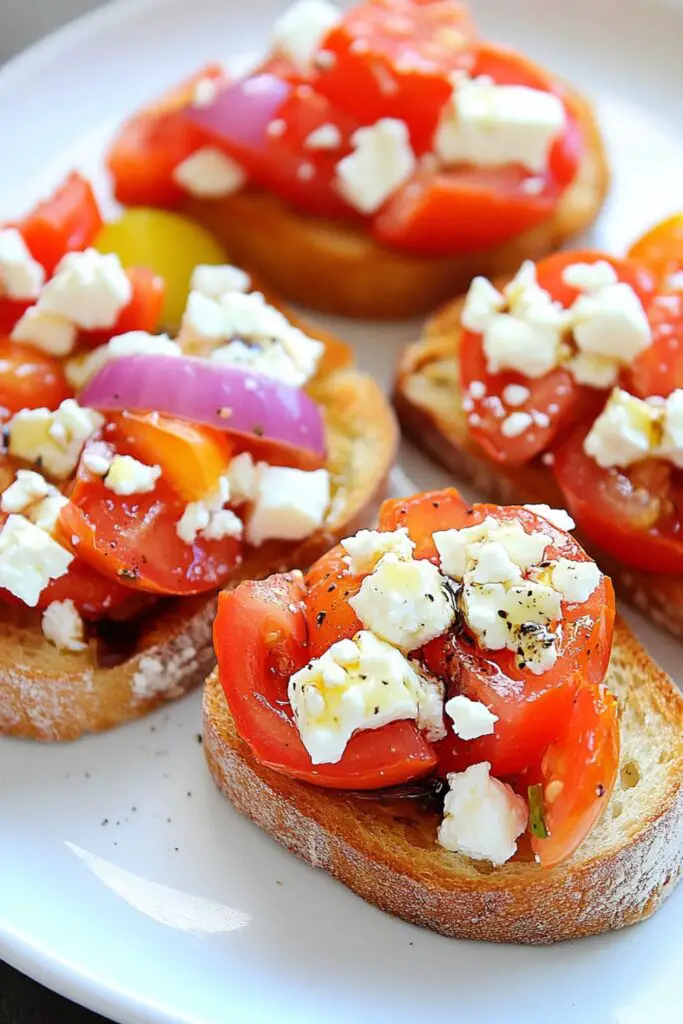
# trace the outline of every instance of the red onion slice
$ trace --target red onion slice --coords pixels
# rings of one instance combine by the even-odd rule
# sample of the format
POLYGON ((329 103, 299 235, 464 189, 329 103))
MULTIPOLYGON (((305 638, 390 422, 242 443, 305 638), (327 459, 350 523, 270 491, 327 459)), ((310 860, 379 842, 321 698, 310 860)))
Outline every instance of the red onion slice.
POLYGON ((137 355, 118 359, 107 364, 86 384, 79 396, 80 404, 106 412, 123 411, 158 412, 254 440, 259 448, 258 439, 297 449, 305 456, 305 468, 316 468, 325 462, 324 426, 320 411, 311 398, 302 390, 248 370, 186 356, 171 358, 153 355, 137 355))

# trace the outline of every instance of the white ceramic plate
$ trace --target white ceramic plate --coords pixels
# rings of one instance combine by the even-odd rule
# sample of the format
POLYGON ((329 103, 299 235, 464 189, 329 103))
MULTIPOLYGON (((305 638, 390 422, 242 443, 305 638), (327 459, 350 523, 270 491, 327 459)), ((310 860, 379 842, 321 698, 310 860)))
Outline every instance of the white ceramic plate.
MULTIPOLYGON (((6 740, 0 742, 0 956, 42 983, 121 1022, 341 1024, 350 1020, 399 1023, 425 1019, 504 1024, 679 1024, 683 1019, 683 935, 677 915, 683 911, 683 891, 673 896, 653 921, 617 934, 551 948, 496 947, 446 940, 383 915, 322 873, 302 865, 239 816, 213 790, 198 741, 200 702, 197 694, 137 724, 68 746, 48 748, 6 740)), ((0 73, 0 214, 15 214, 73 163, 92 172, 113 122, 205 60, 261 46, 279 0, 229 4, 224 0, 131 0, 110 5, 28 52, 0 73)), ((489 35, 519 45, 592 93, 600 104, 616 172, 614 195, 596 234, 599 241, 617 251, 650 222, 683 205, 683 103, 680 85, 680 45, 683 11, 649 0, 579 0, 553 6, 545 0, 481 0, 473 5, 489 35)), ((361 363, 387 381, 400 343, 412 337, 410 326, 371 330, 377 345, 359 348, 361 363)), ((634 618, 637 630, 666 668, 676 666, 677 647, 634 618)), ((402 465, 417 485, 438 484, 445 478, 414 453, 406 450, 402 465)), ((338 321, 340 334, 368 341, 367 330, 338 321)))

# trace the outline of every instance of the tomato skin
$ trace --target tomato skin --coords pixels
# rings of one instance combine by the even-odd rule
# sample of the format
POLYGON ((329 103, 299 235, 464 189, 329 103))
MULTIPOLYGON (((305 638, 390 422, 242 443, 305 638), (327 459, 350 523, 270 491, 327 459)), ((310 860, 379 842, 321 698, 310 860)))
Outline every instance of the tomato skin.
MULTIPOLYGON (((507 371, 493 374, 489 372, 481 334, 463 329, 459 362, 462 391, 472 399, 468 421, 471 434, 490 458, 501 464, 518 465, 528 463, 561 439, 578 423, 594 420, 604 403, 604 390, 578 385, 569 371, 559 366, 540 378, 532 379, 515 372, 507 371), (540 426, 537 421, 516 437, 506 437, 500 428, 509 411, 502 403, 503 390, 510 384, 523 385, 529 392, 528 398, 514 409, 521 412, 542 414, 546 419, 540 426), (483 397, 472 397, 470 389, 473 382, 481 382, 486 389, 483 397)), ((650 272, 631 261, 619 259, 598 251, 559 252, 537 264, 537 279, 540 286, 565 308, 569 308, 580 294, 578 290, 566 284, 562 276, 564 270, 572 264, 606 262, 612 266, 621 282, 631 285, 647 312, 654 300, 655 281, 650 272)))
POLYGON ((545 806, 544 818, 549 837, 545 839, 532 837, 532 847, 543 868, 552 867, 567 859, 596 824, 608 804, 617 777, 620 743, 617 702, 604 685, 580 687, 575 696, 572 710, 566 721, 563 732, 545 753, 541 763, 541 775, 545 806), (559 795, 547 802, 553 787, 560 787, 559 795))
POLYGON ((675 389, 683 387, 683 293, 679 292, 657 293, 652 300, 648 313, 652 334, 652 344, 638 355, 625 375, 625 388, 642 399, 652 396, 668 397, 675 389))
POLYGON ((337 545, 317 561, 306 577, 307 592, 305 602, 305 611, 310 658, 319 657, 334 643, 342 639, 351 638, 364 627, 347 601, 360 590, 363 577, 350 574, 342 545, 337 545))
POLYGON ((132 331, 155 333, 160 325, 160 319, 164 303, 165 287, 163 279, 152 270, 146 267, 133 267, 125 270, 132 288, 132 296, 130 301, 121 311, 114 325, 106 330, 88 331, 80 331, 79 342, 90 348, 95 348, 107 342, 110 338, 132 331))
POLYGON ((319 68, 313 80, 316 89, 330 100, 336 109, 344 111, 362 125, 373 124, 382 117, 398 118, 408 125, 412 146, 418 156, 428 151, 441 111, 452 91, 448 73, 458 70, 470 70, 473 65, 472 41, 476 32, 469 13, 463 4, 449 0, 438 3, 416 4, 407 0, 377 0, 360 4, 347 13, 322 41, 320 49, 333 55, 333 60, 319 68))
POLYGON ((473 516, 473 506, 466 502, 455 488, 425 492, 406 498, 385 500, 380 509, 378 530, 391 531, 404 527, 415 544, 414 558, 427 558, 434 562, 438 562, 438 553, 432 538, 434 532, 471 525, 474 521, 473 516))
POLYGON ((306 590, 301 574, 274 575, 265 581, 241 583, 234 591, 220 593, 214 636, 221 683, 238 731, 262 765, 300 780, 335 789, 372 789, 396 784, 424 776, 434 768, 435 759, 428 745, 409 721, 396 722, 377 730, 360 732, 351 737, 340 763, 313 765, 296 729, 287 695, 288 677, 305 665, 310 655, 307 645, 306 622, 302 605, 306 590))
POLYGON ((40 203, 17 226, 34 258, 43 265, 47 274, 51 275, 59 262, 68 251, 85 249, 93 244, 103 224, 97 201, 90 182, 74 171, 49 198, 40 203))
MULTIPOLYGON (((174 492, 162 475, 151 492, 121 498, 105 487, 103 480, 88 473, 81 463, 68 505, 59 513, 58 536, 66 546, 72 548, 82 560, 103 575, 133 589, 161 595, 189 595, 214 590, 221 586, 241 560, 242 542, 234 538, 212 541, 199 537, 190 545, 178 538, 176 527, 185 509, 185 503, 174 492)), ((119 454, 135 454, 113 423, 103 430, 103 437, 119 454)))
POLYGON ((634 242, 628 253, 629 258, 642 262, 655 274, 661 287, 665 290, 669 287, 669 278, 683 268, 683 213, 678 213, 659 223, 634 242))
POLYGON ((674 492, 675 518, 662 530, 657 524, 657 510, 649 514, 647 505, 655 495, 650 495, 647 490, 634 487, 626 473, 619 469, 603 469, 582 450, 587 427, 580 427, 554 453, 554 473, 564 495, 569 509, 585 536, 625 564, 642 571, 676 575, 683 572, 683 536, 681 518, 683 507, 683 494, 678 497, 679 488, 674 492))
POLYGON ((136 597, 129 588, 99 573, 76 556, 64 576, 50 582, 40 595, 38 608, 45 608, 55 601, 72 600, 81 616, 88 620, 95 621, 102 618, 110 618, 114 612, 119 618, 128 605, 133 613, 137 610, 136 597))
POLYGON ((72 394, 64 376, 62 365, 58 359, 29 346, 13 342, 7 338, 0 338, 0 420, 25 408, 33 408, 46 407, 52 410, 56 409, 63 400, 72 394))
POLYGON ((32 301, 16 300, 0 296, 0 337, 7 335, 9 336, 19 319, 33 303, 32 301))

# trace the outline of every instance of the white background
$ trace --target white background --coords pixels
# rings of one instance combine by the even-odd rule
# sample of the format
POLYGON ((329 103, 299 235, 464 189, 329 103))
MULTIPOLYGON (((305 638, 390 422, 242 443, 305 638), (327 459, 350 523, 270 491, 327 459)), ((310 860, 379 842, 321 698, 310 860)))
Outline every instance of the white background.
POLYGON ((67 21, 107 2, 107 0, 0 0, 0 64, 34 41, 67 21))

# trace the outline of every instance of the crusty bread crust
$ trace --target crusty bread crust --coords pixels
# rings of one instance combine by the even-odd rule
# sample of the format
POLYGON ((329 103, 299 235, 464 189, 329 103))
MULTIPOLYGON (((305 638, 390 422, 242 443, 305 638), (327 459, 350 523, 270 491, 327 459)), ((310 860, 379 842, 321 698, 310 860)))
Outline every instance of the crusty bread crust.
POLYGON ((567 863, 546 871, 531 861, 514 860, 498 868, 448 852, 435 843, 439 814, 414 799, 379 800, 306 785, 262 767, 237 735, 216 671, 208 679, 204 693, 204 750, 213 779, 237 809, 302 859, 329 872, 366 900, 410 922, 457 938, 540 944, 595 934, 638 922, 650 916, 672 890, 679 877, 683 860, 683 698, 668 678, 655 666, 624 625, 618 622, 609 682, 620 700, 622 745, 620 778, 609 805, 595 829, 567 863))
MULTIPOLYGON (((43 637, 39 614, 0 606, 0 733, 47 741, 73 739, 86 732, 97 732, 143 715, 164 701, 179 697, 205 679, 214 662, 211 638, 216 596, 212 595, 176 601, 152 618, 137 639, 134 652, 123 664, 110 668, 97 667, 92 649, 78 655, 57 651, 43 637)), ((393 414, 375 381, 352 368, 349 350, 337 341, 309 328, 328 345, 319 374, 307 389, 324 410, 333 498, 326 527, 297 545, 271 541, 250 553, 230 584, 313 563, 338 540, 373 521, 384 493, 398 438, 393 414)))
POLYGON ((266 192, 247 190, 219 200, 191 199, 184 211, 212 231, 238 263, 252 267, 282 297, 323 312, 359 318, 402 318, 425 314, 466 288, 475 274, 496 275, 511 272, 525 259, 539 259, 591 225, 601 209, 609 187, 610 174, 602 136, 592 106, 578 93, 567 87, 567 95, 583 129, 586 147, 576 179, 563 195, 552 218, 503 244, 482 252, 450 258, 419 258, 378 245, 365 230, 298 214, 266 192))
MULTIPOLYGON (((544 502, 552 506, 563 507, 566 503, 551 471, 536 461, 531 465, 507 469, 491 461, 471 437, 463 407, 458 367, 458 353, 461 336, 460 318, 464 299, 446 305, 427 325, 421 339, 404 350, 399 361, 394 392, 394 404, 403 430, 417 445, 431 454, 460 480, 467 481, 490 500, 504 504, 544 502)), ((680 577, 631 569, 580 535, 580 529, 577 536, 607 574, 612 577, 619 596, 631 603, 658 625, 675 635, 683 637, 683 581, 680 577)))

